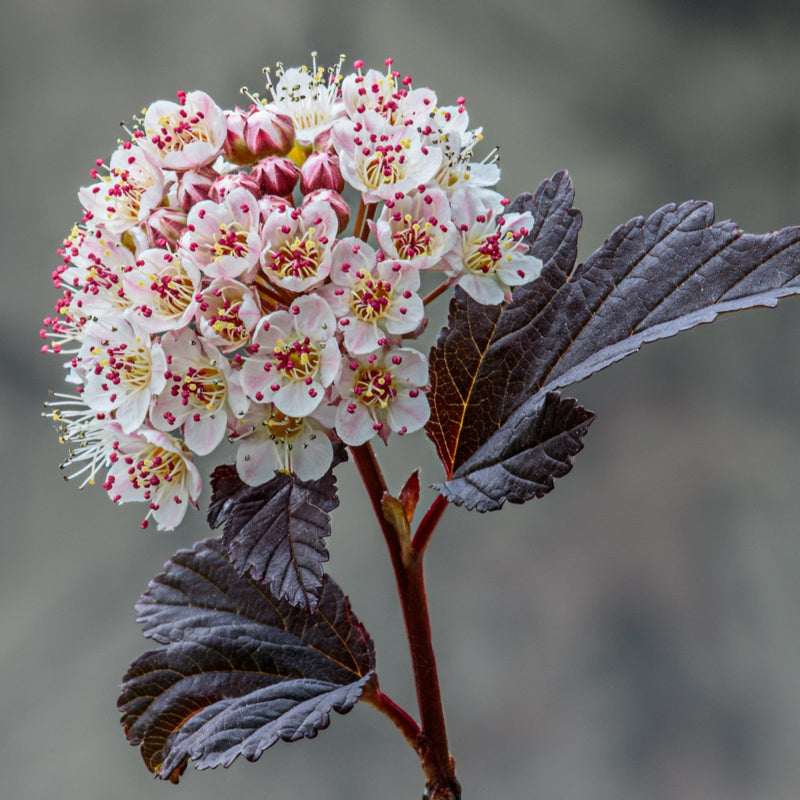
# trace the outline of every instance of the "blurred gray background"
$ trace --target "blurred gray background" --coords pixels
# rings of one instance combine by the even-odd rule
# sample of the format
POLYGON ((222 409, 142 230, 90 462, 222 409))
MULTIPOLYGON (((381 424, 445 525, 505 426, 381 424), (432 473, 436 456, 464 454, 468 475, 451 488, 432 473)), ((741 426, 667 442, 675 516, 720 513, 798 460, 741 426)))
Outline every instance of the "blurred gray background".
MULTIPOLYGON (((38 323, 56 300, 49 278, 59 244, 80 212, 76 195, 96 157, 108 157, 119 134, 118 124, 156 98, 173 98, 177 89, 205 89, 224 107, 238 103, 240 85, 261 89, 263 65, 308 63, 311 49, 327 64, 342 52, 378 67, 386 56, 448 103, 465 94, 472 122, 485 128, 487 147, 500 144, 506 195, 532 189, 558 169, 569 168, 585 218, 580 257, 585 258, 617 224, 668 202, 701 197, 754 233, 800 221, 799 13, 788 2, 619 0, 580 2, 388 0, 325 2, 321 0, 136 0, 3 0, 0 37, 3 257, 2 325, 4 470, 0 491, 0 799, 121 800, 318 797, 333 800, 418 798, 422 783, 416 759, 393 727, 369 707, 358 707, 313 741, 277 745, 257 763, 187 775, 178 787, 152 780, 119 728, 115 700, 126 665, 148 646, 134 621, 133 603, 172 552, 208 535, 202 512, 168 535, 139 530, 140 507, 114 508, 99 487, 80 493, 59 478, 60 449, 50 425, 38 417, 48 389, 62 383, 58 359, 39 356, 38 323)), ((452 745, 466 798, 560 800, 795 800, 800 792, 800 495, 796 483, 800 454, 800 301, 787 299, 778 309, 743 313, 658 344, 574 388, 574 395, 599 415, 571 472, 547 498, 484 517, 451 508, 429 550, 430 599, 452 745)), ((382 687, 400 702, 413 705, 409 667, 387 559, 350 464, 340 470, 342 506, 335 514, 330 568, 376 639, 382 687)), ((395 489, 421 458, 427 482, 439 479, 431 449, 421 437, 395 449, 389 473, 395 489)))

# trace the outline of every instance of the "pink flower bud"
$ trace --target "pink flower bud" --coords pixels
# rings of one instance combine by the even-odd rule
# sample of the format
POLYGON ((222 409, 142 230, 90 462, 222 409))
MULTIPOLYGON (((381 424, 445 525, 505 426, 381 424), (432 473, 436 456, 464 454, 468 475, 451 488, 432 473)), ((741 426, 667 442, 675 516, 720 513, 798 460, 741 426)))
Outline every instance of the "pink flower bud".
POLYGON ((339 168, 339 160, 338 156, 320 152, 314 152, 306 159, 301 168, 300 183, 301 193, 306 194, 319 189, 328 189, 338 193, 343 190, 345 183, 339 168))
POLYGON ((245 121, 249 112, 238 108, 225 112, 227 132, 223 149, 227 158, 234 163, 242 165, 252 163, 256 158, 247 146, 244 137, 245 121))
POLYGON ((285 211, 294 207, 291 197, 282 197, 274 195, 265 195, 259 199, 258 203, 261 221, 264 222, 275 212, 283 213, 285 211))
POLYGON ((204 166, 194 170, 189 170, 181 174, 177 186, 177 199, 182 209, 187 212, 197 203, 207 199, 213 183, 220 175, 209 166, 204 166))
POLYGON ((259 185, 249 174, 242 172, 236 172, 219 176, 212 186, 209 195, 209 199, 217 203, 221 202, 224 196, 236 188, 244 188, 257 198, 262 194, 259 185))
POLYGON ((297 166, 290 159, 279 156, 270 156, 259 161, 251 170, 251 177, 257 181, 264 194, 284 196, 290 195, 298 181, 299 173, 297 166))
POLYGON ((316 152, 322 152, 330 154, 335 154, 335 148, 332 139, 332 126, 329 126, 320 132, 313 140, 312 150, 316 152))
POLYGON ((315 201, 320 201, 329 205, 335 213, 338 223, 338 229, 341 231, 347 227, 350 216, 350 208, 342 195, 335 191, 323 188, 315 190, 306 195, 303 200, 302 206, 305 206, 315 201))
POLYGON ((149 242, 152 247, 173 250, 186 227, 187 213, 176 208, 158 207, 148 217, 145 224, 149 242))
POLYGON ((260 158, 272 155, 285 155, 294 147, 295 135, 294 123, 290 116, 272 111, 262 107, 251 112, 246 119, 243 133, 246 144, 250 151, 260 158))

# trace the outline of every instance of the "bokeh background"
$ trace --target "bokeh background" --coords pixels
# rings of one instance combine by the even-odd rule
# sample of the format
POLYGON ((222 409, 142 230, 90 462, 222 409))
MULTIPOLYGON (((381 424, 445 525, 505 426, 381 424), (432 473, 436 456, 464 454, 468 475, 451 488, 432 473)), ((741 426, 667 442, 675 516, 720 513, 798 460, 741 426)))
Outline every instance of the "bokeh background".
MULTIPOLYGON (((79 493, 58 475, 62 452, 40 406, 62 375, 56 358, 39 356, 38 323, 56 300, 49 278, 58 244, 80 213, 76 195, 96 157, 108 157, 119 134, 118 124, 156 98, 172 98, 177 89, 205 89, 225 108, 238 103, 241 84, 260 90, 262 65, 307 63, 313 49, 329 64, 342 52, 378 67, 386 56, 448 103, 465 94, 472 122, 485 128, 487 146, 500 144, 506 195, 532 189, 559 168, 569 168, 585 218, 580 257, 585 258, 617 224, 669 202, 701 197, 754 233, 800 222, 799 6, 774 0, 627 0, 583 1, 293 0, 1 0, 0 75, 3 247, 0 328, 3 468, 0 492, 0 797, 4 800, 215 800, 219 797, 409 800, 422 792, 417 761, 393 727, 369 707, 358 706, 313 741, 277 745, 257 763, 187 775, 178 787, 152 780, 119 728, 115 702, 126 665, 148 646, 134 621, 133 603, 172 552, 208 535, 203 513, 190 514, 178 532, 140 531, 141 508, 112 506, 100 488, 79 493)), ((544 499, 484 517, 449 510, 430 548, 427 578, 451 739, 466 797, 589 800, 795 800, 800 792, 800 495, 797 477, 800 460, 800 301, 786 300, 776 309, 741 313, 646 349, 573 389, 581 402, 599 413, 573 471, 544 499)), ((387 560, 350 464, 340 469, 342 507, 335 513, 330 568, 376 639, 382 687, 399 701, 413 706, 409 666, 387 560)), ((389 475, 395 487, 420 462, 427 482, 439 478, 430 447, 422 437, 393 449, 389 475)))

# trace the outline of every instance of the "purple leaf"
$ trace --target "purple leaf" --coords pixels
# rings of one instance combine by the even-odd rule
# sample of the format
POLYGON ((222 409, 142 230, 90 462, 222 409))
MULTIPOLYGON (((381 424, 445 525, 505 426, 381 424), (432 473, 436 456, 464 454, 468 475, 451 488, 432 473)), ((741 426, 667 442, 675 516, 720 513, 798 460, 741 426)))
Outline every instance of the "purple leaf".
MULTIPOLYGON (((433 441, 449 478, 499 429, 517 405, 529 395, 528 388, 517 376, 515 365, 524 355, 519 349, 528 345, 524 334, 515 341, 501 336, 510 317, 521 322, 525 319, 516 305, 496 306, 479 304, 457 287, 450 308, 449 324, 440 333, 430 356, 431 390, 429 394, 432 412, 425 431, 433 441)), ((549 181, 543 182, 534 196, 522 195, 510 205, 510 211, 530 210, 534 217, 531 252, 544 262, 543 275, 531 285, 537 287, 539 302, 528 301, 528 320, 547 307, 548 301, 564 284, 577 256, 577 238, 582 220, 580 212, 572 208, 574 193, 566 172, 559 172, 549 181)))
POLYGON ((483 512, 501 508, 504 502, 521 503, 535 497, 540 497, 552 490, 555 478, 564 476, 572 467, 571 458, 583 448, 582 439, 596 415, 579 406, 574 399, 562 399, 558 392, 539 397, 537 406, 515 415, 458 469, 447 483, 436 487, 450 502, 483 512))
POLYGON ((267 583, 275 596, 313 612, 317 605, 323 577, 323 564, 330 557, 323 541, 331 532, 328 513, 337 506, 336 483, 332 470, 317 481, 301 481, 293 476, 281 474, 254 488, 241 481, 233 466, 219 466, 212 476, 212 498, 209 510, 209 521, 212 527, 225 526, 222 540, 231 561, 240 574, 249 574, 256 580, 267 583))
POLYGON ((667 205, 646 219, 638 217, 619 227, 602 246, 552 295, 545 309, 538 309, 539 293, 534 283, 522 288, 513 305, 536 311, 536 317, 524 321, 520 316, 502 327, 501 336, 530 338, 533 348, 519 366, 520 376, 534 391, 545 392, 572 384, 638 350, 643 343, 665 338, 716 318, 721 313, 758 306, 774 306, 780 298, 800 293, 800 227, 794 226, 766 234, 745 234, 731 221, 714 222, 714 207, 708 202, 690 201, 677 206, 667 205))
MULTIPOLYGON (((447 327, 442 330, 431 354, 431 418, 426 428, 450 479, 458 475, 459 484, 448 483, 451 501, 468 502, 457 490, 472 473, 473 457, 480 451, 479 464, 497 459, 509 436, 502 430, 512 418, 516 427, 528 416, 534 425, 545 395, 578 381, 638 350, 643 343, 664 338, 713 319, 720 313, 756 306, 774 306, 779 298, 800 292, 800 226, 760 235, 744 234, 732 221, 715 222, 712 204, 694 201, 666 206, 647 218, 638 217, 619 227, 585 264, 573 268, 580 217, 571 207, 573 193, 564 172, 541 185, 533 197, 523 195, 512 204, 512 210, 530 210, 537 221, 531 233, 531 251, 546 263, 540 278, 515 290, 512 302, 501 307, 483 306, 456 288, 447 327)), ((538 459, 540 451, 533 447, 529 457, 538 459)))
POLYGON ((167 646, 145 653, 131 665, 124 679, 119 705, 126 734, 131 744, 140 745, 145 764, 157 777, 177 782, 191 758, 198 769, 230 765, 239 754, 252 761, 279 739, 290 741, 313 736, 329 724, 331 710, 345 713, 353 707, 374 670, 374 649, 368 633, 352 613, 349 602, 335 583, 325 575, 317 609, 313 615, 273 596, 266 586, 238 573, 226 558, 221 541, 211 538, 173 556, 136 605, 145 635, 167 646))

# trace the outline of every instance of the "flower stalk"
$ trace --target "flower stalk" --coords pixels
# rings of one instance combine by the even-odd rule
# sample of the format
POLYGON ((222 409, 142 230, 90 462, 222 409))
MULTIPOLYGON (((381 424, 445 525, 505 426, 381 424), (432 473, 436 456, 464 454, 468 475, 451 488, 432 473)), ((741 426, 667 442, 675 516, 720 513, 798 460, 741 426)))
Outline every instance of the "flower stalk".
POLYGON ((444 281, 438 286, 426 295, 423 298, 423 305, 426 306, 433 301, 450 288, 451 285, 449 281, 444 281))
POLYGON ((413 544, 404 546, 402 534, 391 523, 383 511, 383 499, 388 490, 376 456, 370 443, 350 448, 351 454, 364 484, 387 545, 394 572, 406 630, 420 716, 421 746, 418 750, 426 780, 426 797, 430 800, 460 800, 460 786, 455 775, 455 762, 450 754, 428 609, 423 567, 423 558, 426 546, 447 505, 447 501, 439 495, 419 525, 413 544))

